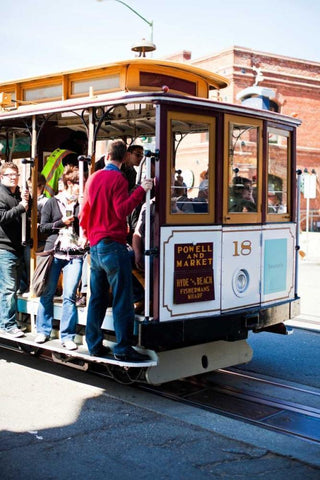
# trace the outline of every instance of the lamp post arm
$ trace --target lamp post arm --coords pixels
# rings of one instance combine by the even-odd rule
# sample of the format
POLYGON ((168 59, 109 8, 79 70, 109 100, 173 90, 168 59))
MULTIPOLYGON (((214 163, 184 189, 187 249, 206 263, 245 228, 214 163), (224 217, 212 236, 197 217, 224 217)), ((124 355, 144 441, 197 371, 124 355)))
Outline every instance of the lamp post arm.
MULTIPOLYGON (((145 18, 139 13, 129 5, 125 2, 121 0, 113 0, 125 6, 129 9, 139 17, 146 23, 150 26, 151 30, 151 42, 153 42, 153 21, 149 21, 145 18)), ((97 0, 100 1, 104 1, 102 0, 97 0)))

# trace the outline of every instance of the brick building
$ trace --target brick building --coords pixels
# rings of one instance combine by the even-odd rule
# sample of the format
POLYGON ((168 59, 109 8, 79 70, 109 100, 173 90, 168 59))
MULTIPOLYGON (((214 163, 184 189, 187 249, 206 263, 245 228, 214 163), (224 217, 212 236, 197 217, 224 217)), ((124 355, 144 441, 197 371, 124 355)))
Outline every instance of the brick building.
MULTIPOLYGON (((243 90, 256 85, 272 90, 275 94, 270 97, 270 108, 283 114, 292 115, 302 120, 302 125, 298 128, 297 141, 297 167, 303 170, 307 168, 310 173, 313 168, 317 174, 317 199, 310 199, 310 211, 314 221, 320 221, 320 80, 320 63, 288 57, 241 47, 234 46, 228 49, 195 60, 191 60, 191 53, 187 51, 171 56, 170 60, 189 62, 198 67, 213 71, 230 79, 230 85, 219 92, 212 91, 212 97, 228 103, 243 103, 239 96, 243 90)), ((304 211, 306 201, 302 196, 301 207, 304 211)))

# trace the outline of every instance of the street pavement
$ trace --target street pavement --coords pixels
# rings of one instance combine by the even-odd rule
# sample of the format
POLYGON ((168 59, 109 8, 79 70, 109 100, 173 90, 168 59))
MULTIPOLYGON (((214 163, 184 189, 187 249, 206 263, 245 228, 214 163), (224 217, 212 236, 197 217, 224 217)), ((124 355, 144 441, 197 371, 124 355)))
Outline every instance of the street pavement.
MULTIPOLYGON (((1 476, 2 480, 73 480, 129 480, 138 478, 145 480, 165 479, 186 480, 218 479, 269 480, 319 480, 320 445, 304 441, 185 405, 89 374, 13 352, 0 350, 1 389, 0 420, 0 454, 1 476)), ((277 370, 275 364, 271 372, 272 359, 278 358, 283 367, 282 375, 286 376, 283 354, 286 348, 292 348, 284 340, 294 338, 277 335, 271 336, 281 342, 281 348, 275 347, 270 334, 262 333, 253 337, 261 346, 256 345, 257 352, 247 368, 256 371, 263 368, 264 358, 271 377, 277 370), (263 357, 266 338, 272 344, 268 357, 263 357)), ((311 362, 301 365, 293 360, 294 367, 293 377, 297 381, 304 376, 299 370, 309 370, 311 362)), ((307 345, 311 343, 304 339, 300 354, 302 359, 307 345)), ((304 331, 300 329, 295 341, 303 337, 304 331)), ((292 370, 292 363, 288 363, 288 370, 292 370)), ((320 389, 314 389, 320 396, 320 389)), ((318 333, 308 333, 317 337, 318 333)), ((310 350, 311 358, 315 351, 310 350)))
MULTIPOLYGON (((187 480, 217 479, 238 480, 284 480, 318 480, 320 476, 320 445, 274 432, 162 398, 113 381, 13 352, 0 349, 1 390, 0 403, 0 471, 2 480, 132 480, 160 480, 164 479, 187 480)), ((286 336, 267 333, 250 334, 248 340, 254 351, 253 359, 243 369, 305 385, 320 396, 319 342, 320 308, 319 280, 320 262, 310 256, 307 260, 299 259, 301 307, 301 314, 292 324, 294 330, 293 335, 286 336)))

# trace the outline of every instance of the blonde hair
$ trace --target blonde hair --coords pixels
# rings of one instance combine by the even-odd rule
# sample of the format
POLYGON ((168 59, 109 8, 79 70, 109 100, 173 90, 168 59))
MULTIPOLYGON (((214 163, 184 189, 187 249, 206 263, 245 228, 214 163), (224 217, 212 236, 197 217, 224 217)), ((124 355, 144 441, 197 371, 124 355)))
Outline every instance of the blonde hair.
POLYGON ((16 171, 18 174, 19 170, 18 167, 15 163, 11 162, 5 162, 1 165, 0 170, 0 175, 1 175, 8 169, 12 169, 16 171))

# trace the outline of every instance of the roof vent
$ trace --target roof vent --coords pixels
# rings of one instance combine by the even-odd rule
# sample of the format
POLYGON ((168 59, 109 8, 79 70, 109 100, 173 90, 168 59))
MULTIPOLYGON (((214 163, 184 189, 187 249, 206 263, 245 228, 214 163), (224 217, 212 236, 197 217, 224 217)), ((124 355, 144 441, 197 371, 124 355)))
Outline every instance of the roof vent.
POLYGON ((139 57, 144 57, 146 56, 146 52, 151 52, 156 50, 156 45, 149 41, 143 38, 140 42, 133 45, 131 49, 131 50, 135 52, 139 52, 139 57))

